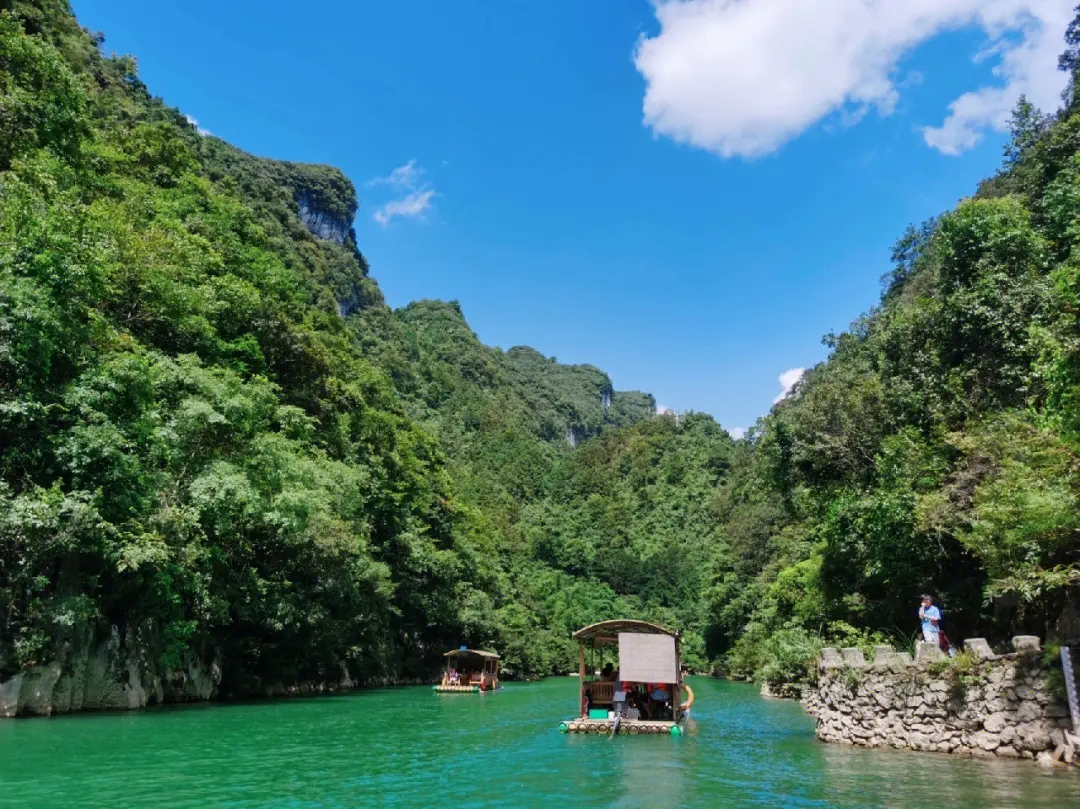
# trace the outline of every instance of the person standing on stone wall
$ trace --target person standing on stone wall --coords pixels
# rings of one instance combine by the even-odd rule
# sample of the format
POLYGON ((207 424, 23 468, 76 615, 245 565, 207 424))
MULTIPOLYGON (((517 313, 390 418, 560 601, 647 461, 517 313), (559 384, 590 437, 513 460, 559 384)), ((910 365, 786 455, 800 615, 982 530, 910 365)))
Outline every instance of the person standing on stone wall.
POLYGON ((934 605, 932 596, 924 593, 921 598, 921 605, 918 612, 921 623, 924 641, 939 646, 939 636, 941 617, 940 610, 934 605))

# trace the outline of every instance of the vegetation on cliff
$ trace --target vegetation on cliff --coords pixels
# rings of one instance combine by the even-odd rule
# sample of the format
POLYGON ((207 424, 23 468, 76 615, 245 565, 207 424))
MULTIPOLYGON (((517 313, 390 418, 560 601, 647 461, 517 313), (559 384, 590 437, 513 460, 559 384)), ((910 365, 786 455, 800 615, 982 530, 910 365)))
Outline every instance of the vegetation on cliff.
POLYGON ((940 593, 950 635, 1075 634, 1080 566, 1080 260, 1080 115, 1073 95, 1052 118, 1019 103, 1003 169, 953 211, 903 234, 879 306, 827 341, 832 352, 742 441, 734 442, 708 415, 657 416, 650 395, 616 391, 602 370, 563 365, 528 348, 495 349, 479 343, 455 303, 423 301, 395 311, 386 306, 352 233, 356 191, 336 169, 256 158, 199 131, 145 89, 131 57, 104 55, 101 37, 79 29, 65 0, 0 0, 0 679, 66 655, 80 632, 139 627, 140 652, 167 667, 192 657, 221 660, 224 694, 251 693, 276 682, 423 677, 451 644, 495 645, 516 674, 545 674, 572 666, 571 630, 591 621, 628 614, 683 628, 687 663, 778 680, 797 679, 820 643, 867 643, 882 635, 911 635, 916 595, 927 589, 940 593))
MULTIPOLYGON (((1018 631, 1076 639, 1080 636, 1080 410, 1080 263, 1080 108, 1074 82, 1059 113, 1044 116, 1022 98, 1015 109, 1004 167, 955 209, 906 232, 896 245, 880 305, 856 321, 847 333, 826 336, 830 358, 809 372, 795 391, 756 426, 735 468, 725 525, 732 555, 721 557, 710 599, 710 652, 739 672, 795 677, 823 636, 853 644, 875 636, 913 636, 916 595, 930 589, 944 602, 946 631, 955 640, 974 634, 1001 641, 1018 631)), ((1062 57, 1062 67, 1073 71, 1078 61, 1072 49, 1062 57)))
POLYGON ((359 680, 426 675, 445 647, 462 642, 499 645, 519 673, 544 673, 566 665, 568 628, 619 611, 674 610, 680 592, 629 593, 621 580, 608 585, 604 566, 586 571, 545 561, 530 530, 530 504, 544 503, 579 441, 653 415, 651 396, 618 393, 595 367, 564 367, 526 348, 503 352, 480 345, 453 304, 420 303, 395 313, 386 307, 351 234, 356 202, 352 185, 335 169, 258 159, 196 131, 181 114, 151 97, 137 77, 133 58, 102 55, 101 37, 79 29, 65 1, 0 3, 0 505, 0 678, 65 656, 84 629, 137 628, 143 654, 168 667, 191 655, 222 660, 222 693, 246 693, 276 682, 341 679, 342 667, 359 680))

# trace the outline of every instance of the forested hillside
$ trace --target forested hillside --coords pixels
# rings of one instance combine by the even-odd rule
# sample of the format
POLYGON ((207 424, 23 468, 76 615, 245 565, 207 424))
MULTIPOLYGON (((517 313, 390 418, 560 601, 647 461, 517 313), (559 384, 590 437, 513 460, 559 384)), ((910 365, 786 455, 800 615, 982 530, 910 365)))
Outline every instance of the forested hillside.
MULTIPOLYGON (((683 630, 687 662, 775 680, 799 679, 819 645, 911 637, 918 594, 938 592, 954 639, 972 632, 999 640, 1021 629, 1060 639, 1080 635, 1080 152, 1080 105, 1073 94, 1052 118, 1019 103, 1003 169, 954 210, 902 235, 879 306, 827 341, 831 356, 737 443, 707 415, 657 416, 651 395, 621 392, 595 367, 562 365, 529 348, 487 348, 473 334, 456 303, 421 301, 394 312, 386 305, 355 240, 356 190, 337 169, 253 157, 195 127, 147 91, 131 57, 108 55, 102 36, 80 29, 65 0, 0 0, 0 682, 26 672, 61 671, 88 648, 101 648, 169 699, 170 671, 212 671, 220 695, 263 693, 300 682, 377 682, 429 676, 444 650, 461 643, 496 647, 514 675, 543 675, 572 666, 571 630, 615 615, 653 619, 683 630)), ((1080 58, 1068 49, 1062 68, 1075 71, 1080 58)))
POLYGON ((625 613, 672 620, 701 637, 700 569, 677 573, 705 553, 707 500, 722 472, 731 440, 707 417, 686 425, 655 417, 651 396, 614 391, 606 375, 590 366, 564 366, 523 347, 504 352, 481 345, 454 304, 422 302, 396 312, 387 308, 354 241, 354 186, 335 169, 254 158, 198 130, 146 91, 131 57, 106 55, 102 36, 81 30, 64 1, 4 2, 0 17, 0 680, 54 664, 63 669, 98 644, 152 681, 173 670, 217 670, 222 695, 252 693, 298 682, 376 681, 428 676, 446 648, 463 643, 499 647, 511 672, 542 675, 570 664, 569 631, 586 622, 625 613), (577 527, 608 512, 621 531, 617 548, 597 526, 577 527), (609 433, 594 471, 583 449, 609 433), (559 516, 566 534, 546 536, 543 525, 559 516), (695 485, 667 504, 675 478, 695 485))
MULTIPOLYGON (((946 632, 956 641, 975 634, 998 642, 1021 630, 1060 641, 1080 636, 1080 221, 1080 102, 1073 79, 1062 109, 1050 117, 1019 100, 1002 169, 953 210, 904 233, 894 250, 880 305, 856 321, 847 333, 826 336, 830 359, 809 372, 794 392, 757 425, 737 457, 724 517, 729 553, 720 557, 710 597, 710 654, 724 657, 734 671, 783 678, 805 676, 804 664, 824 637, 841 643, 913 637, 918 594, 931 590, 944 605, 946 632)), ((1073 73, 1080 65, 1080 18, 1071 25, 1061 67, 1073 73)))

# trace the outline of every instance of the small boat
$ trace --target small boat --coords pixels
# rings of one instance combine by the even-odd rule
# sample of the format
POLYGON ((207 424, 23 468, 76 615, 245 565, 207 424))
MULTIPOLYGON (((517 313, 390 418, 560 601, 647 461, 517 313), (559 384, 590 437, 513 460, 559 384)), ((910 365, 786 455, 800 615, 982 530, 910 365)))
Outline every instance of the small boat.
POLYGON ((446 663, 440 683, 433 686, 433 691, 437 693, 478 693, 494 691, 500 688, 498 673, 500 657, 495 652, 468 649, 464 647, 445 653, 446 663))
POLYGON ((635 735, 652 734, 681 735, 693 701, 693 692, 683 681, 679 658, 680 636, 678 632, 645 621, 622 619, 600 622, 580 629, 572 635, 579 643, 579 715, 559 724, 559 732, 602 734, 612 736, 618 733, 635 735), (592 664, 586 669, 587 652, 592 664), (605 665, 605 650, 609 659, 605 665))

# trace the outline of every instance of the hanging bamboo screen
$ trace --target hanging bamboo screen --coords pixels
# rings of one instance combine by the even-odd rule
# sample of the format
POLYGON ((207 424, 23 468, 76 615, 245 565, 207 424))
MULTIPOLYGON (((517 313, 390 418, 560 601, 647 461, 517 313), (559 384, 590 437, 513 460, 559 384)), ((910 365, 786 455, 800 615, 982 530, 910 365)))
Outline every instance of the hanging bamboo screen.
POLYGON ((669 635, 633 633, 619 633, 619 679, 625 682, 666 683, 676 683, 675 639, 669 635))

